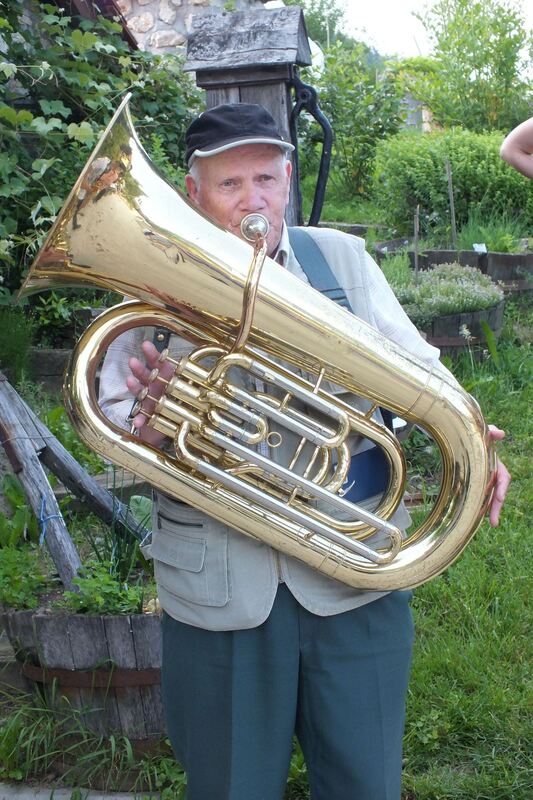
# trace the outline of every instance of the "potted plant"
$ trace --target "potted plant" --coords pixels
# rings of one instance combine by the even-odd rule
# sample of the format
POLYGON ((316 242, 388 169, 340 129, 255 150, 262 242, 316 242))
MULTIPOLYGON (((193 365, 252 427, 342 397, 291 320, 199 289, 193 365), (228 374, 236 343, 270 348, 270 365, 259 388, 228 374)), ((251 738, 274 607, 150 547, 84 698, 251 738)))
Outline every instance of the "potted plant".
POLYGON ((438 265, 431 270, 413 274, 404 256, 386 261, 383 266, 399 300, 414 324, 425 333, 429 342, 440 348, 443 354, 452 354, 462 349, 498 339, 503 324, 504 294, 502 289, 478 269, 454 263, 438 265))
MULTIPOLYGON (((32 517, 31 510, 20 498, 21 491, 9 494, 19 499, 12 515, 0 514, 0 617, 25 678, 58 711, 67 703, 79 711, 87 728, 101 734, 120 733, 134 740, 160 738, 164 733, 160 688, 160 616, 151 569, 142 556, 135 533, 125 536, 86 512, 68 521, 75 529, 73 537, 79 541, 84 565, 74 582, 74 591, 63 591, 52 563, 38 540, 43 538, 43 526, 32 517)), ((143 498, 130 505, 141 509, 144 517, 150 500, 143 498)), ((139 524, 144 528, 145 517, 139 524)))

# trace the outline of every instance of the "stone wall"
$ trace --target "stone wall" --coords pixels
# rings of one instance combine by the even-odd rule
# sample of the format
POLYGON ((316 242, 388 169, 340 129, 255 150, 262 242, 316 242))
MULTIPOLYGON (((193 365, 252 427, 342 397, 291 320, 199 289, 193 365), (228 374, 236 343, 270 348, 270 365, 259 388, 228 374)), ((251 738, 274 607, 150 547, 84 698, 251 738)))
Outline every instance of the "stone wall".
POLYGON ((231 4, 224 0, 116 0, 116 4, 119 8, 131 32, 141 49, 154 53, 175 52, 184 52, 188 36, 192 29, 192 17, 206 10, 213 10, 217 8, 235 11, 240 11, 263 6, 264 0, 233 0, 231 4))

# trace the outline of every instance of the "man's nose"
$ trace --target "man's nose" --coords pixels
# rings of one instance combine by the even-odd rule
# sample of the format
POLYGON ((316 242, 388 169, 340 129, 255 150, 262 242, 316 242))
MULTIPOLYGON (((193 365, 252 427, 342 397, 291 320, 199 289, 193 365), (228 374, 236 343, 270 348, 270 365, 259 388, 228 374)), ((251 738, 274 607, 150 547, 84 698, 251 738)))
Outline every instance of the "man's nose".
POLYGON ((265 207, 264 197, 259 186, 252 183, 243 187, 243 194, 241 200, 243 209, 247 211, 257 211, 265 207))

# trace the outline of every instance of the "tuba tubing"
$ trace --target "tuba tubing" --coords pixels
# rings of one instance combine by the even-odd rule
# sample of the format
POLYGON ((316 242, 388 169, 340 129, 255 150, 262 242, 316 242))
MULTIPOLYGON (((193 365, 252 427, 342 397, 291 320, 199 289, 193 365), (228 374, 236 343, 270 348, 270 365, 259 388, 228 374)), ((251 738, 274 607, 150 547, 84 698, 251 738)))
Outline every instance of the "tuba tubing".
POLYGON ((77 344, 65 380, 65 405, 78 434, 98 453, 160 488, 163 492, 200 509, 229 526, 301 560, 326 575, 357 588, 379 591, 414 587, 439 574, 458 557, 473 536, 490 501, 495 475, 495 458, 478 404, 441 366, 429 366, 292 275, 267 256, 258 288, 251 330, 243 352, 253 355, 260 351, 317 375, 322 370, 326 379, 424 428, 435 440, 442 458, 442 481, 438 497, 423 524, 407 536, 394 558, 370 560, 354 548, 310 530, 304 525, 233 491, 201 477, 194 469, 111 424, 99 408, 94 387, 96 371, 107 346, 121 333, 138 325, 161 325, 196 344, 229 347, 238 333, 253 248, 205 217, 158 173, 139 142, 130 119, 126 97, 101 138, 31 268, 20 295, 58 286, 92 286, 119 292, 136 300, 110 309, 90 325, 77 344))

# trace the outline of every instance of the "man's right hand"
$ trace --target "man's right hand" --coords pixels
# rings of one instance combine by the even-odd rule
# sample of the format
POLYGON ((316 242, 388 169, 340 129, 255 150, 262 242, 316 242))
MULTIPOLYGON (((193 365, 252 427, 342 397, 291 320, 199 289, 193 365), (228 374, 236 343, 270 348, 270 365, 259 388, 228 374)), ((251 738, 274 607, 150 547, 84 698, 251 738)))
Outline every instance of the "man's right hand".
MULTIPOLYGON (((144 387, 149 386, 149 395, 156 400, 160 398, 164 391, 165 385, 163 381, 157 380, 150 383, 149 379, 153 369, 158 369, 161 377, 167 381, 171 378, 175 370, 175 365, 169 361, 159 361, 159 353, 152 341, 145 341, 142 345, 142 349, 145 359, 145 363, 134 357, 130 358, 128 364, 132 374, 125 379, 129 390, 136 397, 144 387)), ((155 401, 147 398, 143 402, 143 409, 146 413, 138 413, 132 420, 133 426, 138 430, 139 438, 152 445, 159 446, 167 437, 147 425, 148 419, 155 406, 155 401)))

